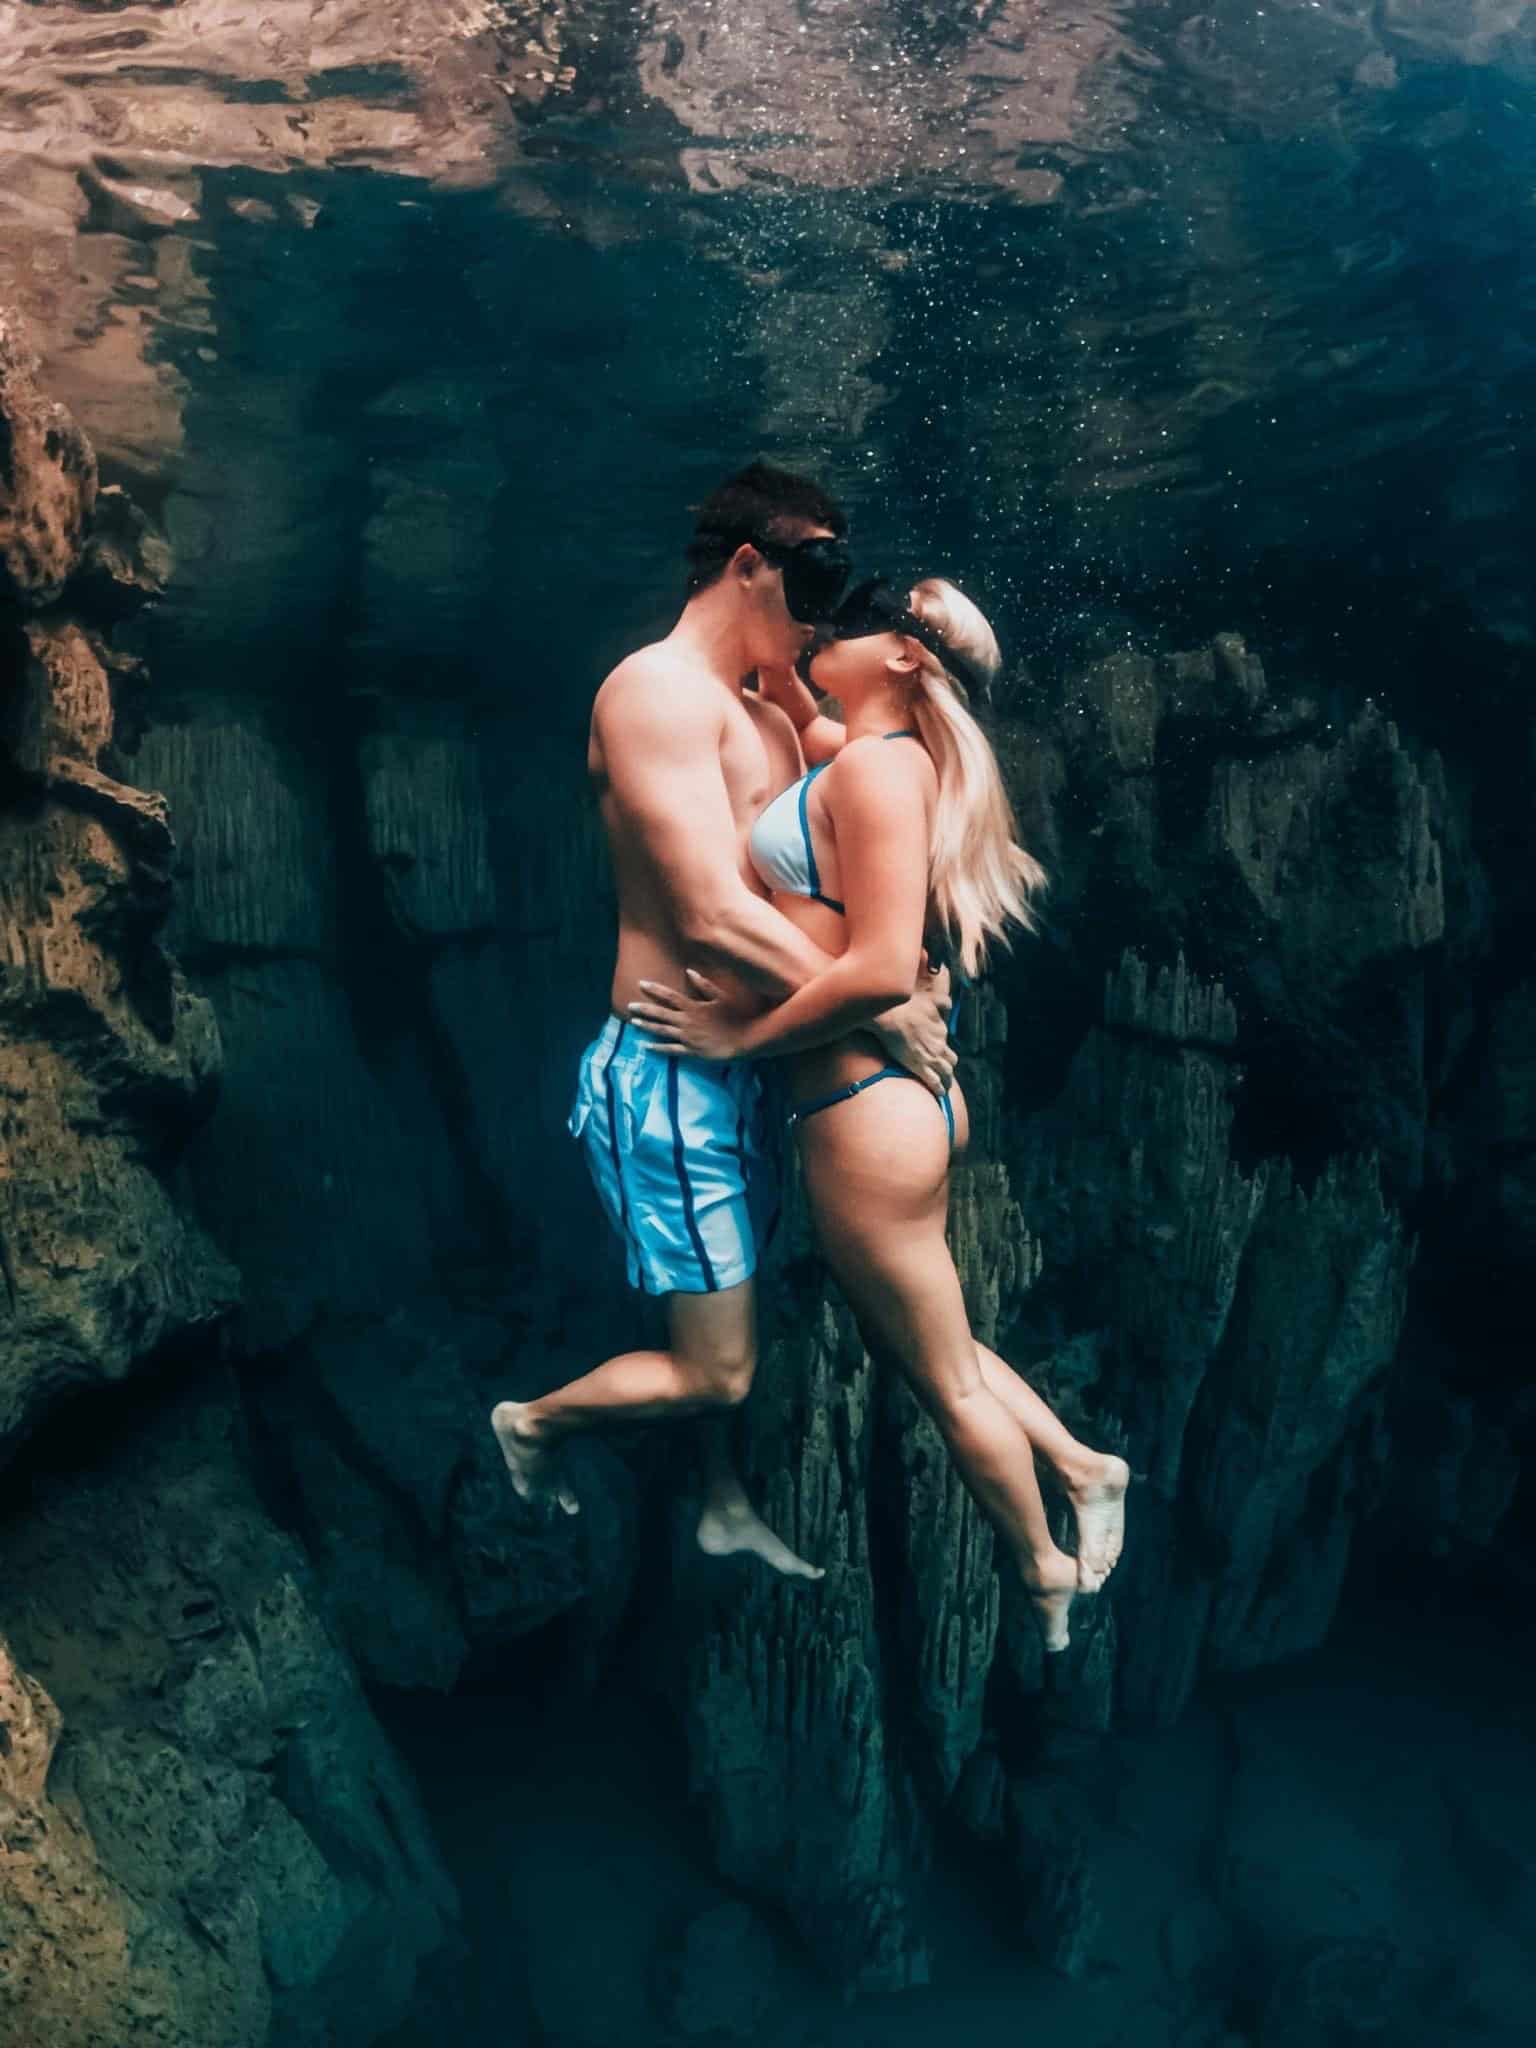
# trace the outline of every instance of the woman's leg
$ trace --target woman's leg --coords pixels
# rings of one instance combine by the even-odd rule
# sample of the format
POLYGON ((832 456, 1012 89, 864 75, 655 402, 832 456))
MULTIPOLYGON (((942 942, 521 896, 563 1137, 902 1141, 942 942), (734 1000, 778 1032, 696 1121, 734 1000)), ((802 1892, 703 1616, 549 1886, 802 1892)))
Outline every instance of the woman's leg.
POLYGON ((948 1185, 948 1132, 921 1088, 892 1081, 807 1119, 799 1128, 806 1187, 825 1255, 873 1347, 891 1354, 942 1434, 965 1484, 1006 1545, 1030 1594, 1048 1650, 1066 1646, 1068 1609, 1080 1582, 1076 1561, 1058 1549, 1049 1531, 1028 1437, 1018 1420, 986 1385, 945 1234, 948 1185))
POLYGON ((1072 1508, 1077 1530, 1077 1560, 1087 1591, 1102 1583, 1117 1561, 1123 1545, 1125 1494, 1131 1471, 1125 1460, 1113 1454, 1096 1452, 1076 1439, 1028 1382, 993 1351, 978 1343, 977 1352, 983 1381, 1025 1430, 1036 1453, 1048 1462, 1072 1508))

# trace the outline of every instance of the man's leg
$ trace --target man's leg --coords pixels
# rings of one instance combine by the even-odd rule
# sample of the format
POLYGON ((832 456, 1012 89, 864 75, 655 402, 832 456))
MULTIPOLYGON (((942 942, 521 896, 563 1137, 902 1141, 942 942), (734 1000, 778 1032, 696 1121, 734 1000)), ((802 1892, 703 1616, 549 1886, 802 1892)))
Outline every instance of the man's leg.
MULTIPOLYGON (((516 1491, 527 1500, 548 1493, 553 1486, 548 1457, 551 1447, 572 1430, 700 1413, 738 1405, 750 1386, 755 1359, 754 1282, 750 1279, 720 1293, 667 1296, 672 1349, 640 1349, 615 1356, 581 1377, 530 1402, 502 1401, 490 1416, 516 1491), (697 1305, 679 1318, 677 1303, 697 1305), (680 1329, 688 1342, 676 1348, 680 1329)), ((574 1499, 562 1491, 560 1504, 575 1513, 574 1499)))
POLYGON ((747 1397, 756 1363, 755 1281, 710 1294, 675 1293, 667 1297, 670 1349, 634 1351, 612 1358, 586 1375, 531 1402, 499 1402, 491 1417, 516 1492, 529 1500, 553 1491, 566 1512, 578 1512, 574 1495, 551 1475, 548 1452, 562 1436, 584 1428, 693 1414, 712 1416, 705 1426, 705 1504, 696 1535, 701 1547, 713 1556, 749 1550, 780 1573, 811 1578, 823 1575, 783 1544, 754 1512, 730 1455, 730 1413, 747 1397))
MULTIPOLYGON (((755 1512, 740 1476, 733 1450, 734 1412, 705 1418, 700 1426, 705 1501, 695 1536, 701 1549, 711 1556, 751 1552, 781 1574, 817 1580, 825 1574, 791 1550, 755 1512)), ((715 1321, 708 1332, 699 1330, 693 1306, 706 1297, 675 1295, 669 1301, 669 1323, 674 1352, 686 1355, 702 1341, 724 1341, 734 1356, 749 1358, 748 1383, 756 1361, 756 1319, 753 1283, 747 1282, 744 1289, 732 1290, 732 1296, 744 1295, 742 1320, 734 1324, 715 1321)))

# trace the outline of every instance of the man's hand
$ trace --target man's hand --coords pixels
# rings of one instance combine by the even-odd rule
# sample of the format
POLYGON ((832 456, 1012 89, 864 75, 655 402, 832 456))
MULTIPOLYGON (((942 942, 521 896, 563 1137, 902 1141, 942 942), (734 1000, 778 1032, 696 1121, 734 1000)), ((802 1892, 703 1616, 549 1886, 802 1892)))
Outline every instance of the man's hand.
POLYGON ((952 1084, 958 1059, 948 1037, 947 1021, 952 1005, 949 970, 945 967, 921 976, 915 993, 904 1003, 882 1013, 867 1028, 878 1039, 889 1058, 927 1086, 936 1097, 942 1097, 952 1084))

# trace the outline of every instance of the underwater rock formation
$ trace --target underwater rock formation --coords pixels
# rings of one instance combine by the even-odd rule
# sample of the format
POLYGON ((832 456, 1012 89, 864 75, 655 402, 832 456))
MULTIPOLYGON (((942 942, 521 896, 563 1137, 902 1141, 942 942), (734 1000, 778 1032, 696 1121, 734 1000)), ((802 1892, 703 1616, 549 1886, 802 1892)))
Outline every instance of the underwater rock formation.
POLYGON ((0 1548, 0 1805, 4 1805, 5 2037, 45 2048, 104 2048, 138 2034, 186 2046, 333 2042, 340 2021, 372 2038, 409 2004, 419 1961, 450 1941, 455 1899, 407 1784, 320 1609, 310 1565, 257 1499, 234 1382, 212 1335, 239 1298, 239 1275, 190 1215, 177 1161, 215 1097, 221 1049, 212 1011, 163 944, 174 849, 164 798, 122 782, 116 692, 139 715, 145 679, 110 643, 110 628, 162 586, 165 553, 119 491, 94 496, 94 459, 73 421, 38 394, 16 325, 0 316, 0 444, 11 452, 0 500, 0 747, 0 1079, 6 1103, 0 1146, 0 1452, 10 1465, 0 1548))
POLYGON ((1004 1787, 1023 1924, 1060 1968, 1079 1968, 1093 1922, 1091 1865, 1070 1811, 1009 1762, 1049 1744, 1051 1726, 1104 1727, 1112 1714, 1173 1719, 1202 1671, 1238 1670, 1318 1645, 1327 1629, 1382 1445, 1382 1392, 1403 1325, 1410 1248, 1375 1152, 1307 1148, 1305 1169, 1235 1144, 1246 1059, 1334 1059, 1356 1092, 1327 1128, 1335 1144, 1408 1131, 1387 1170, 1409 1192, 1417 1184, 1425 1093, 1412 996, 1443 924, 1439 860, 1423 770, 1370 706, 1335 738, 1303 707, 1271 705, 1261 664, 1232 637, 1192 656, 1101 663, 1065 688, 1053 724, 1004 739, 1030 835, 1069 882, 1049 915, 1092 971, 1088 909, 1115 906, 1103 927, 1144 947, 1104 966, 1102 1001, 1065 1062, 1060 1030, 1039 1049, 1062 1076, 1037 1110, 998 1114, 1008 1042, 1042 1027, 1039 1003, 987 1001, 961 1074, 978 1107, 972 1157, 957 1170, 951 1234, 978 1335, 1010 1356, 1088 1439, 1126 1450, 1143 1479, 1130 1498, 1135 1537, 1106 1594, 1075 1609, 1076 1640, 1044 1697, 1041 1649, 1006 1573, 1000 1590, 990 1537, 915 1402, 872 1365, 794 1238, 765 1293, 783 1318, 751 1407, 755 1471, 782 1528, 831 1570, 817 1610, 800 1587, 733 1585, 700 1604, 686 1696, 697 1786, 724 1870, 779 1897, 815 1949, 864 1988, 921 1980, 922 1954, 906 1932, 907 1883, 923 1857, 924 1816, 950 1800, 983 1837, 1001 1838, 1004 1787), (1202 980, 1182 957, 1186 942, 1223 962, 1224 982, 1202 980), (1359 989, 1385 986, 1399 999, 1360 1011, 1359 989), (1401 1021, 1401 1051, 1379 1039, 1383 1009, 1401 1021))
POLYGON ((33 1474, 0 1529, 7 1645, 0 1652, 7 1968, 2 2005, 8 2038, 46 2048, 104 2048, 141 2033, 177 2048, 250 2048, 369 2040, 394 2023, 409 2003, 418 1962, 450 1940, 456 1901, 407 1779, 372 1717, 349 1659, 319 1617, 310 1568, 295 1544, 276 1530, 252 1489, 235 1388, 227 1371, 210 1371, 167 1399, 162 1391, 55 1430, 49 1469, 33 1474))
POLYGON ((367 1676, 390 1685, 451 1688, 469 1661, 574 1608, 576 1632, 600 1641, 625 1603, 633 1565, 634 1485, 622 1463, 597 1446, 588 1513, 553 1529, 518 1510, 485 1417, 513 1374, 551 1371, 548 1354, 517 1364, 543 1295, 534 1256, 558 1243, 559 1200, 529 1179, 544 1105, 530 1082, 530 1054, 506 1030, 522 982, 509 957, 480 754, 456 714, 387 700, 362 720, 275 731, 258 706, 237 698, 146 733, 135 770, 167 792, 178 823, 183 877, 171 928, 177 950, 211 994, 227 1056, 218 1111, 190 1146, 188 1172, 202 1216, 239 1257, 246 1284, 239 1329, 258 1436, 291 1504, 330 1601, 367 1676))
POLYGON ((34 378, 35 364, 14 317, 0 312, 0 418, 4 419, 5 457, 0 479, 0 593, 36 608, 57 597, 79 563, 98 487, 94 453, 65 408, 42 397, 34 378))
POLYGON ((67 602, 70 580, 102 579, 132 602, 136 570, 103 546, 88 559, 86 533, 95 500, 95 464, 74 422, 38 394, 16 326, 0 318, 0 440, 12 453, 0 505, 0 539, 9 585, 0 585, 5 691, 0 717, 6 799, 0 821, 0 1065, 7 1104, 0 1197, 0 1249, 6 1281, 0 1373, 0 1444, 6 1449, 63 1395, 85 1383, 115 1380, 222 1315, 236 1296, 236 1275, 172 1194, 168 1174, 187 1129, 206 1113, 219 1056, 212 1012, 161 945, 172 844, 162 799, 116 780, 112 755, 114 657, 104 637, 67 602))
MULTIPOLYGON (((680 1511, 670 1635, 695 1787, 723 1873, 782 1907, 832 1974, 868 1989, 922 1982, 927 1958, 913 1887, 942 1814, 999 1847, 1014 1875, 1019 1933, 1064 1972, 1083 1968, 1098 1915, 1092 1835, 1053 1762, 1115 1719, 1171 1720, 1203 1673, 1248 1669, 1321 1640, 1364 1516, 1392 1502, 1463 1541, 1488 1544, 1514 1496, 1518 1412, 1456 1384, 1453 1360, 1402 1357, 1413 1203, 1448 1188, 1506 1278, 1531 1249, 1530 982, 1506 962, 1464 1011, 1439 980, 1453 891, 1494 893, 1467 850, 1469 801, 1410 725, 1353 692, 1277 696, 1254 650, 1228 634, 1182 654, 1131 648, 1010 693, 999 739, 1028 836, 1057 880, 1045 926, 967 1013, 965 1050, 975 1149, 956 1177, 952 1234, 975 1324, 1090 1436, 1131 1456, 1133 1542, 1108 1595, 1079 1609, 1072 1652, 1047 1670, 1030 1618, 924 1415, 863 1348, 794 1215, 774 1267, 764 1361, 745 1427, 752 1489, 776 1527, 829 1570, 814 1590, 696 1554, 680 1511), (1415 1417, 1434 1453, 1389 1480, 1383 1449, 1415 1417)), ((484 1423, 490 1400, 554 1383, 635 1325, 560 1129, 573 1057, 602 1007, 608 885, 581 791, 575 720, 528 716, 545 674, 507 709, 453 668, 505 664, 504 630, 463 626, 498 567, 490 519, 509 473, 480 385, 396 371, 386 338, 355 401, 331 374, 241 375, 247 419, 188 451, 175 516, 209 521, 198 627, 221 664, 158 704, 103 631, 164 580, 157 540, 120 491, 91 496, 89 453, 6 356, 18 465, 0 506, 6 589, 8 973, 0 997, 18 1173, 3 1185, 14 1335, 0 1380, 12 1435, 85 1384, 193 1353, 230 1311, 253 1462, 308 1561, 298 1579, 369 1682, 439 1690, 526 1657, 603 1669, 659 1509, 658 1452, 590 1444, 574 1457, 584 1514, 551 1523, 512 1502, 484 1423), (302 477, 262 442, 282 413, 352 405, 378 437, 363 460, 319 427, 302 477), (113 686, 135 714, 113 743, 113 686), (303 614, 272 623, 274 582, 303 614)), ((796 24, 771 10, 773 35, 641 41, 646 78, 702 143, 684 165, 700 192, 768 173, 814 180, 853 138, 809 128, 766 153, 719 125, 744 74, 796 24)), ((820 321, 852 365, 836 395, 850 431, 879 433, 872 357, 899 338, 870 274, 895 254, 862 230, 859 288, 785 295, 799 326, 770 366, 775 427, 814 441, 829 402, 814 349, 820 321)), ((154 245, 185 312, 204 287, 172 258, 177 206, 277 207, 313 226, 302 194, 205 193, 94 162, 82 175, 93 235, 154 245)), ((1027 9, 995 9, 978 44, 961 10, 929 9, 937 104, 983 100, 1027 9)), ((388 1879, 335 1950, 362 1951, 398 1909, 410 1957, 440 1938, 441 1903, 425 1857, 388 1879)), ((345 81, 280 118, 296 141, 229 161, 271 169, 301 160, 314 121, 361 163, 390 159, 384 123, 360 141, 345 81)), ((347 1970, 316 1935, 318 1959, 240 1979, 252 2013, 283 1983, 285 2027, 341 1996, 347 1970)), ((1379 39, 1419 33, 1434 9, 1328 10, 1330 34, 1387 90, 1379 39)), ((1275 2038, 1359 1957, 1317 1966, 1276 1954, 1275 2038)), ((269 54, 285 109, 301 103, 315 61, 294 39, 269 54)), ((1001 127, 997 162, 1029 204, 1057 196, 1001 127)), ((275 1822, 320 1895, 351 1870, 309 1813, 329 1875, 275 1822)), ((537 97, 568 69, 547 9, 530 86, 537 97)), ((931 170, 948 141, 916 122, 897 168, 931 170)), ((46 1731, 48 1710, 16 1679, 15 1713, 46 1731)), ((448 137, 447 101, 426 93, 413 112, 448 137)), ((72 1728, 77 1698, 40 1665, 72 1728)))
MULTIPOLYGON (((1022 1936, 1068 1972, 1081 1967, 1096 1919, 1092 1851, 1069 1796, 1036 1775, 1056 1741, 1127 1715, 1171 1719, 1201 1672, 1245 1668, 1322 1639, 1381 1453, 1382 1389, 1402 1323, 1408 1243, 1386 1184, 1410 1192, 1420 1177, 1425 1094, 1412 1003, 1442 918, 1434 761, 1417 762, 1369 706, 1336 733, 1307 704, 1273 704, 1256 657, 1234 638, 1184 657, 1116 659, 1069 678, 1046 725, 1011 718, 1001 740, 1030 835, 1060 879, 1050 930, 1071 940, 1071 976, 1028 986, 1010 969, 968 1009, 963 1044, 975 1150, 957 1174, 952 1233, 974 1322, 1092 1439, 1126 1449, 1145 1479, 1133 1495, 1136 1538, 1108 1595, 1079 1609, 1074 1650, 1048 1675, 1031 1620, 917 1404, 870 1360, 822 1276, 797 1207, 777 1256, 747 1446, 752 1487, 774 1525, 829 1572, 814 1590, 699 1556, 677 1515, 678 1701, 720 1871, 783 1906, 830 1973, 867 1990, 923 1982, 928 1960, 911 1893, 941 1808, 1009 1850, 1022 1936), (1299 1057, 1340 1060, 1362 1094, 1287 1153, 1269 1150, 1251 1076, 1299 1057), (1402 1020, 1387 1060, 1370 1059, 1383 1014, 1402 1020), (1222 967, 1220 982, 1186 964, 1184 947, 1222 967), (1385 1166, 1365 1145, 1396 1137, 1385 1166)), ((518 784, 528 858, 509 876, 484 788, 486 758, 453 713, 382 698, 323 757, 235 703, 147 731, 135 767, 171 790, 185 839, 175 938, 214 995, 231 1064, 219 1113, 192 1146, 198 1205, 240 1257, 250 1293, 241 1328, 255 1433, 354 1655, 384 1683, 442 1688, 558 1613, 579 1625, 563 1644, 596 1669, 628 1596, 642 1475, 603 1445, 583 1447, 577 1520, 530 1518, 511 1501, 482 1421, 490 1397, 551 1382, 618 1324, 623 1298, 570 1320, 583 1277, 526 1203, 526 1162, 559 1115, 516 1099, 527 1071, 558 1077, 582 1024, 555 1005, 507 1040, 517 984, 504 933, 542 911, 574 1005, 598 860, 585 840, 550 858, 549 793, 518 784), (484 1262, 523 1231, 548 1253, 538 1283, 523 1262, 490 1279, 484 1262), (449 1307, 431 1280, 469 1246, 449 1307)), ((581 1213, 560 1176, 544 1194, 550 1215, 581 1213)))

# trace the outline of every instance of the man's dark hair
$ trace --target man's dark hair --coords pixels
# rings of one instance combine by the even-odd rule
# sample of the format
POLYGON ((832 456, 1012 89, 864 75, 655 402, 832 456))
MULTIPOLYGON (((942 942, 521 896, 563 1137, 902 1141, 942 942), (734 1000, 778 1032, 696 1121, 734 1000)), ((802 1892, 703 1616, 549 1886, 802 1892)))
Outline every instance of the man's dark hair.
POLYGON ((792 521, 825 527, 841 539, 847 532, 847 518, 835 501, 813 481, 758 460, 728 479, 695 509, 695 529, 686 551, 688 565, 687 594, 690 598, 717 581, 739 546, 758 537, 781 538, 792 521))

